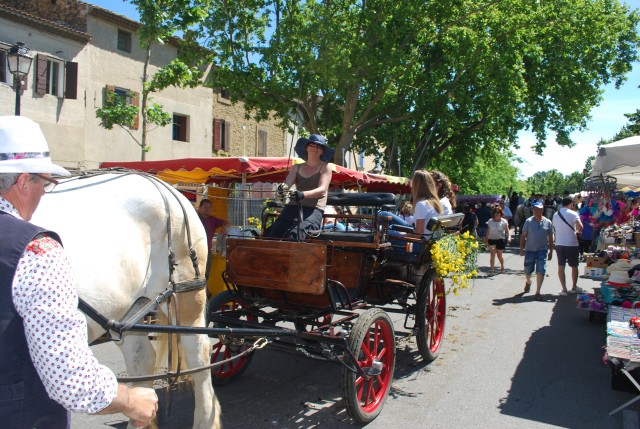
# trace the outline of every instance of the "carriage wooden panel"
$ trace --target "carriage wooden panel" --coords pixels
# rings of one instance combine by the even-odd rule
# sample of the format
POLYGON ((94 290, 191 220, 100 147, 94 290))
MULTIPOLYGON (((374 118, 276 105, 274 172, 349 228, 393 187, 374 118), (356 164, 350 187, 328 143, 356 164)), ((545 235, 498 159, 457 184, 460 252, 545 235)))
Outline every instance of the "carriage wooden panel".
POLYGON ((226 275, 231 282, 237 285, 249 285, 254 287, 315 295, 325 294, 326 268, 326 246, 322 244, 268 240, 256 240, 229 238, 227 242, 226 257, 226 275))

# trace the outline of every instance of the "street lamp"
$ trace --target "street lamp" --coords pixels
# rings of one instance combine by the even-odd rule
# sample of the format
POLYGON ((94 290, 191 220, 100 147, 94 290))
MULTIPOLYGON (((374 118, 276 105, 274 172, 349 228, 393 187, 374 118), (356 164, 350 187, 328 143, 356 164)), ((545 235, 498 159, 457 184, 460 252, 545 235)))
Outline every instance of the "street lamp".
POLYGON ((30 49, 21 42, 17 42, 14 46, 11 47, 7 55, 9 71, 13 76, 13 86, 16 93, 15 108, 15 115, 20 116, 20 90, 22 86, 22 83, 28 74, 33 60, 30 49))

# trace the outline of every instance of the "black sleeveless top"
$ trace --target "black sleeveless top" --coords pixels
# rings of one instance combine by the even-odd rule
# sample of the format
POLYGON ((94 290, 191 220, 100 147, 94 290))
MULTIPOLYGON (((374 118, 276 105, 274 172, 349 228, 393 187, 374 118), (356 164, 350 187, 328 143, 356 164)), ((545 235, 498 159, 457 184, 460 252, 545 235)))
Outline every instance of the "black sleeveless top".
MULTIPOLYGON (((300 174, 300 166, 297 168, 295 181, 296 189, 300 191, 308 191, 317 188, 320 180, 320 169, 326 164, 322 163, 318 171, 310 177, 305 177, 300 174)), ((317 198, 305 198, 300 201, 300 205, 304 207, 310 207, 317 208, 324 211, 327 201, 328 193, 326 192, 324 197, 319 199, 317 198)), ((289 203, 297 206, 298 203, 289 203)))
POLYGON ((13 304, 12 285, 19 260, 28 244, 39 234, 45 233, 60 242, 57 235, 4 212, 0 211, 0 284, 0 426, 15 429, 68 429, 70 425, 69 413, 64 407, 50 398, 32 362, 27 345, 22 318, 18 314, 13 304))

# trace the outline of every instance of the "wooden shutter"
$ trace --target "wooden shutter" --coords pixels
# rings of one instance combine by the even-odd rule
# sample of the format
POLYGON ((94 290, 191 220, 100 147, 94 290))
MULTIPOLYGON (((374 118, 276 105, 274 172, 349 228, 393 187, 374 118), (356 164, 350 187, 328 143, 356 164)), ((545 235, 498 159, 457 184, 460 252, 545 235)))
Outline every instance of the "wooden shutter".
POLYGON ((230 151, 231 129, 231 122, 227 121, 224 121, 224 138, 222 144, 222 150, 228 152, 230 151))
POLYGON ((115 86, 113 85, 105 85, 105 89, 103 97, 103 104, 102 102, 103 107, 111 107, 107 105, 108 96, 108 92, 115 93, 115 86))
POLYGON ((267 131, 265 130, 259 130, 258 133, 258 155, 261 156, 267 156, 267 131))
POLYGON ((135 117, 134 118, 133 123, 131 128, 135 130, 139 130, 140 114, 140 93, 138 92, 133 92, 131 104, 136 107, 138 107, 138 111, 135 117))
POLYGON ((213 133, 213 151, 219 151, 221 148, 221 120, 217 119, 214 119, 213 128, 214 128, 213 133))
POLYGON ((77 89, 78 67, 78 63, 74 62, 66 62, 65 67, 65 92, 64 97, 68 99, 77 99, 77 89))
POLYGON ((41 96, 46 94, 47 78, 47 61, 48 57, 41 54, 37 54, 36 65, 36 93, 41 96))

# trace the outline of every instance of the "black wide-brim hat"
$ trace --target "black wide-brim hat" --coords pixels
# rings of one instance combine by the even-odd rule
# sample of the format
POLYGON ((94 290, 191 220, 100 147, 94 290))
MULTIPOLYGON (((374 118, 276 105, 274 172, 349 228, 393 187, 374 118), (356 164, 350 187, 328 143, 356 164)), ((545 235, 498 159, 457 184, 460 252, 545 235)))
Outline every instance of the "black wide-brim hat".
POLYGON ((321 135, 317 134, 311 134, 308 139, 303 137, 298 139, 294 149, 297 155, 301 158, 306 161, 308 156, 307 155, 307 150, 306 148, 309 143, 314 143, 323 146, 323 153, 320 157, 321 160, 325 162, 330 162, 333 158, 336 150, 328 145, 325 137, 321 135))

